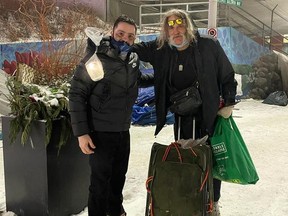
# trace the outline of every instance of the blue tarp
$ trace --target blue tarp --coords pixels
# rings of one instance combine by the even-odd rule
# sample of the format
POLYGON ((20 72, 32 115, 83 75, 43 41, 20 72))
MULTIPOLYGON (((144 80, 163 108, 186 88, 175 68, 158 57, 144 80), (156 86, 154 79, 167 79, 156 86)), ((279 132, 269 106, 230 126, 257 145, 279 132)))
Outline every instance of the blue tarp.
POLYGON ((150 87, 146 88, 139 88, 138 96, 136 101, 135 104, 139 106, 142 106, 152 104, 154 103, 155 95, 154 91, 154 87, 150 87))
MULTIPOLYGON (((133 107, 132 120, 132 124, 135 125, 155 125, 156 123, 156 111, 155 106, 145 106, 141 107, 141 106, 134 105, 133 107)), ((166 124, 174 124, 174 115, 170 112, 168 112, 166 119, 166 124)))
MULTIPOLYGON (((155 97, 154 86, 150 87, 144 88, 139 88, 138 96, 136 100, 135 104, 133 107, 132 120, 132 124, 135 125, 142 125, 140 126, 149 125, 155 125, 156 123, 156 116, 155 101, 155 97)), ((174 115, 170 112, 168 112, 166 119, 166 124, 174 124, 174 115)), ((141 69, 142 74, 143 73, 153 73, 153 69, 149 68, 151 69, 141 69)))

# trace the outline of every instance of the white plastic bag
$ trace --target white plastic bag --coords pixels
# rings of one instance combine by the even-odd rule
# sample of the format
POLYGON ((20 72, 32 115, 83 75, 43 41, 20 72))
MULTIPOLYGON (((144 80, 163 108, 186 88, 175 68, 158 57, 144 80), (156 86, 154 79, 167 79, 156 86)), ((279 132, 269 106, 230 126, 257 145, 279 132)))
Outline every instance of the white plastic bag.
POLYGON ((100 44, 101 39, 102 41, 103 35, 103 30, 99 28, 95 27, 88 27, 84 30, 86 35, 93 41, 96 46, 99 46, 100 44))
POLYGON ((102 64, 98 57, 96 53, 94 53, 89 60, 85 63, 86 69, 90 77, 93 81, 97 81, 103 79, 104 75, 104 72, 102 64))

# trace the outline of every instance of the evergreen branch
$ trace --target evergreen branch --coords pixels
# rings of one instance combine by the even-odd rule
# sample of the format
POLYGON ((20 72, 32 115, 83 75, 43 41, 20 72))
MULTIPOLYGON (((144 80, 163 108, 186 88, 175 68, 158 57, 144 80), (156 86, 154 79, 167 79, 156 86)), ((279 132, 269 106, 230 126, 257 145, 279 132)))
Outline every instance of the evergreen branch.
POLYGON ((46 120, 45 135, 45 144, 48 145, 51 138, 54 120, 61 118, 61 131, 58 145, 58 153, 63 145, 66 143, 70 136, 72 131, 69 118, 68 109, 68 100, 67 96, 69 91, 69 85, 65 83, 58 86, 48 87, 50 86, 41 86, 33 84, 23 84, 14 77, 11 77, 7 79, 6 85, 9 91, 9 95, 6 96, 10 103, 11 113, 14 117, 11 121, 10 126, 10 132, 9 137, 12 144, 16 139, 19 133, 20 135, 20 140, 23 145, 28 141, 31 131, 31 126, 34 120, 46 120), (53 101, 53 100, 57 102, 55 106, 48 101, 53 101))

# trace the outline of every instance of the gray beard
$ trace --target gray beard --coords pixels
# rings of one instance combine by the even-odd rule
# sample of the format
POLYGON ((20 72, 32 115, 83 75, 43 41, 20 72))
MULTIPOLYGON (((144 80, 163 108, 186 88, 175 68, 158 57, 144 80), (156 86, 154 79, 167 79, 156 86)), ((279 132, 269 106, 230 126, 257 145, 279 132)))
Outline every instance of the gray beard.
POLYGON ((186 37, 184 36, 183 35, 184 38, 182 43, 180 44, 175 44, 173 40, 174 39, 169 38, 169 45, 173 46, 177 48, 181 48, 188 44, 188 41, 186 37))

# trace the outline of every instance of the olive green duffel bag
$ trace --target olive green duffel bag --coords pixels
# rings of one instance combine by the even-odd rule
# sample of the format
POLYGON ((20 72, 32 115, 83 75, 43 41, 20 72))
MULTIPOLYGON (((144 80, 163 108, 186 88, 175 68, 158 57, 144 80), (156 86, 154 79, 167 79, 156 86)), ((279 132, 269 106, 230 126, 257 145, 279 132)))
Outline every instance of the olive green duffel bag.
POLYGON ((182 149, 179 144, 175 143, 170 144, 169 146, 157 143, 154 143, 151 151, 149 168, 148 173, 148 178, 146 183, 147 191, 146 216, 210 216, 212 211, 213 199, 213 188, 212 165, 212 155, 210 146, 206 145, 199 145, 195 147, 187 149, 182 149))

